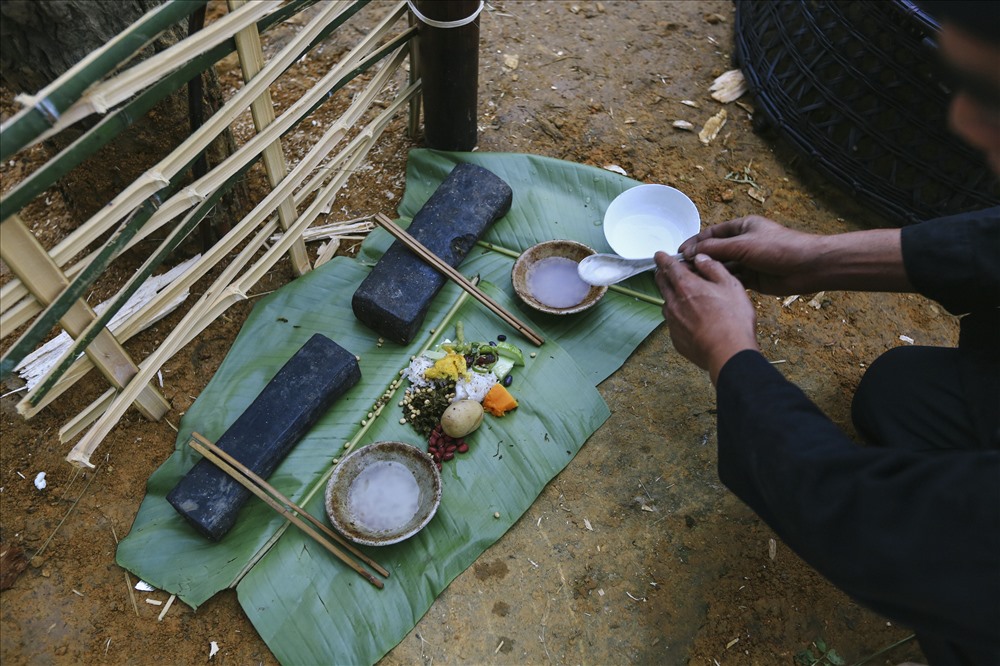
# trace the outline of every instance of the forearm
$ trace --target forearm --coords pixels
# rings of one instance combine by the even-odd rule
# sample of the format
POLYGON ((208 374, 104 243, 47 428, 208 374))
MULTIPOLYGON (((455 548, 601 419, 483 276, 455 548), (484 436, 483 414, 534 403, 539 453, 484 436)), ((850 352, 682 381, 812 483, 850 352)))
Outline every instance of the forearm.
POLYGON ((855 291, 911 292, 916 290, 907 275, 904 265, 900 229, 879 229, 816 237, 815 249, 805 260, 813 287, 810 291, 850 290, 855 291))

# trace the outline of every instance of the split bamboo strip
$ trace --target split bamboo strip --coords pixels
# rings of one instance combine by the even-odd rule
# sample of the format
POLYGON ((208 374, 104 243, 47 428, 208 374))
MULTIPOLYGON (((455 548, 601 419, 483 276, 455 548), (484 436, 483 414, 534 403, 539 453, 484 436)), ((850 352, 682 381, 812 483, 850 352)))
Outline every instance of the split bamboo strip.
MULTIPOLYGON (((65 352, 35 387, 24 396, 18 406, 18 411, 25 416, 32 410, 40 408, 42 401, 53 387, 71 366, 94 338, 120 310, 134 293, 171 252, 175 250, 180 244, 198 225, 217 203, 222 196, 245 172, 240 171, 229 179, 226 187, 221 188, 187 216, 158 248, 131 277, 115 296, 107 310, 76 336, 76 340, 65 352)), ((152 310, 147 307, 139 311, 146 313, 156 313, 162 308, 152 310)))
MULTIPOLYGON (((159 201, 155 198, 147 201, 119 226, 101 249, 92 255, 92 260, 86 262, 85 268, 70 282, 45 252, 45 259, 53 265, 67 283, 48 303, 45 310, 4 354, 0 360, 0 376, 7 376, 20 361, 34 349, 41 340, 56 324, 111 263, 121 250, 153 214, 159 201)), ((21 270, 13 269, 15 274, 22 275, 27 266, 20 266, 21 270)))
MULTIPOLYGON (((347 127, 354 124, 358 116, 365 111, 401 63, 404 54, 401 48, 395 56, 372 80, 363 93, 358 96, 340 120, 328 131, 326 140, 321 140, 321 149, 311 151, 312 158, 303 161, 296 169, 296 174, 302 174, 302 178, 312 171, 338 141, 345 135, 347 127)), ((216 193, 199 207, 201 214, 178 227, 157 252, 137 274, 116 298, 116 304, 103 316, 109 318, 126 301, 128 296, 168 253, 174 249, 208 211, 222 191, 216 193)), ((87 341, 85 332, 77 344, 68 350, 37 387, 22 399, 18 406, 19 411, 26 416, 34 413, 43 406, 41 400, 63 373, 67 371, 81 348, 87 341)), ((204 271, 189 271, 187 275, 147 305, 142 312, 156 312, 159 308, 159 303, 176 292, 187 287, 224 256, 223 251, 231 248, 246 236, 232 233, 226 237, 232 241, 218 243, 200 264, 205 267, 204 271)), ((249 230, 274 210, 274 200, 280 201, 285 192, 291 197, 291 188, 298 186, 299 178, 290 178, 279 190, 273 191, 251 212, 250 221, 241 221, 240 226, 249 230)), ((73 382, 77 381, 83 374, 78 373, 71 378, 73 382)), ((69 388, 69 383, 60 387, 59 394, 69 388)), ((230 183, 242 174, 230 177, 230 183)), ((84 362, 76 361, 79 367, 84 362)))
POLYGON ((232 12, 161 52, 88 89, 84 95, 69 107, 49 129, 32 142, 36 143, 44 140, 94 113, 103 114, 116 105, 147 87, 160 76, 174 70, 193 58, 228 39, 234 34, 279 9, 282 0, 258 0, 236 11, 232 12))
POLYGON ((115 389, 109 389, 79 413, 60 427, 59 432, 59 443, 66 443, 79 435, 105 412, 110 406, 116 394, 115 389))
MULTIPOLYGON (((148 89, 124 106, 109 114, 97 124, 0 198, 0 222, 22 208, 85 160, 133 124, 134 120, 144 115, 158 102, 185 85, 192 78, 233 51, 229 43, 220 45, 192 60, 148 89)), ((265 30, 303 6, 311 4, 316 0, 295 0, 279 12, 275 12, 259 22, 258 29, 265 30)), ((329 26, 326 30, 331 30, 337 26, 329 26)))
POLYGON ((341 241, 338 237, 337 239, 332 239, 326 243, 319 252, 315 261, 315 267, 317 268, 328 262, 330 260, 335 256, 341 245, 341 241))
MULTIPOLYGON (((354 232, 362 232, 362 237, 374 228, 374 224, 371 220, 371 215, 308 228, 301 235, 304 242, 309 242, 328 239, 334 237, 342 237, 346 234, 354 232)), ((277 234, 271 238, 271 242, 277 242, 282 234, 277 234)))
MULTIPOLYGON (((284 113, 280 120, 252 139, 215 169, 179 194, 172 197, 160 207, 143 229, 142 236, 136 238, 133 242, 161 227, 167 221, 193 204, 197 205, 219 188, 231 169, 243 168, 276 136, 279 130, 289 128, 308 113, 305 108, 313 104, 316 98, 322 101, 326 86, 319 84, 284 113)), ((328 82, 336 75, 348 70, 334 85, 334 90, 342 87, 348 79, 376 62, 399 43, 409 38, 410 31, 405 32, 370 54, 357 57, 374 35, 380 35, 390 27, 391 23, 387 20, 381 24, 382 30, 376 31, 351 52, 357 56, 354 62, 342 62, 321 81, 328 82)), ((37 321, 16 346, 15 354, 8 352, 3 362, 11 367, 7 371, 30 351, 44 333, 54 323, 37 321)), ((49 318, 58 317, 59 311, 53 308, 49 318)), ((77 291, 85 287, 84 283, 74 284, 77 291)), ((180 148, 163 161, 169 160, 181 150, 180 148)), ((103 210, 108 211, 113 207, 113 203, 103 210)), ((98 255, 110 256, 102 250, 98 255)), ((67 300, 62 300, 62 307, 66 307, 67 300)), ((193 160, 197 155, 187 155, 193 160)))
MULTIPOLYGON (((50 300, 64 288, 66 280, 18 215, 6 227, 4 243, 0 245, 0 254, 12 269, 21 271, 32 281, 29 285, 37 299, 44 302, 50 300)), ((104 328, 86 351, 88 355, 112 385, 120 389, 128 384, 139 370, 111 333, 104 328)), ((169 404, 155 388, 149 385, 137 386, 134 399, 137 407, 148 419, 159 420, 169 409, 169 404)), ((72 336, 84 328, 95 316, 93 310, 82 300, 76 302, 66 313, 61 322, 65 330, 72 336)))
MULTIPOLYGON (((264 66, 264 56, 259 35, 255 26, 249 26, 235 36, 244 81, 249 82, 264 66)), ((272 188, 287 175, 287 167, 279 139, 265 148, 262 155, 266 173, 272 188)), ((255 127, 258 132, 272 123, 276 119, 269 88, 265 92, 251 103, 251 111, 255 127)), ((292 246, 289 256, 294 271, 301 276, 311 269, 304 242, 300 240, 292 246)), ((281 202, 278 210, 279 220, 283 229, 287 229, 298 214, 291 196, 281 202)), ((227 0, 230 10, 238 9, 245 4, 245 0, 227 0)))
POLYGON ((102 48, 92 52, 35 95, 18 98, 26 107, 0 127, 0 160, 5 160, 26 146, 55 121, 84 91, 142 48, 163 31, 204 5, 206 0, 186 0, 166 3, 150 11, 130 27, 112 39, 102 48))
MULTIPOLYGON (((51 250, 50 254, 60 267, 86 248, 136 207, 160 190, 169 180, 164 174, 176 175, 211 143, 241 112, 289 66, 303 54, 306 48, 325 26, 344 17, 328 8, 298 33, 280 53, 276 55, 254 79, 232 97, 210 120, 185 140, 178 148, 136 180, 106 206, 51 250)), ((256 142, 253 149, 246 150, 241 156, 246 159, 272 141, 301 119, 289 110, 281 116, 286 120, 280 125, 276 123, 268 128, 267 139, 258 141, 264 134, 258 134, 250 143, 256 142)), ((324 76, 310 93, 321 100, 323 91, 315 88, 334 81, 359 59, 356 49, 347 55, 354 58, 348 63, 343 63, 324 76)), ((186 204, 178 205, 180 201, 174 201, 169 218, 159 217, 161 225, 195 203, 201 195, 193 186, 187 190, 186 204)), ((23 297, 26 293, 19 281, 12 281, 0 289, 0 301, 23 297)), ((158 226, 148 225, 143 234, 153 233, 158 226)), ((304 105, 298 104, 293 107, 299 112, 304 105)))
MULTIPOLYGON (((411 85, 341 152, 342 156, 350 156, 341 172, 310 205, 278 243, 269 248, 243 276, 238 283, 234 281, 237 273, 275 231, 277 224, 274 220, 265 225, 194 306, 188 312, 182 321, 155 351, 141 363, 136 381, 149 381, 160 367, 191 339, 229 308, 231 304, 246 298, 246 293, 280 258, 294 239, 319 215, 367 153, 363 148, 370 146, 395 114, 417 92, 417 87, 411 85)), ((125 387, 108 408, 68 454, 67 459, 73 465, 91 467, 90 456, 120 419, 132 398, 133 387, 125 387)), ((317 144, 314 153, 323 147, 317 144)))

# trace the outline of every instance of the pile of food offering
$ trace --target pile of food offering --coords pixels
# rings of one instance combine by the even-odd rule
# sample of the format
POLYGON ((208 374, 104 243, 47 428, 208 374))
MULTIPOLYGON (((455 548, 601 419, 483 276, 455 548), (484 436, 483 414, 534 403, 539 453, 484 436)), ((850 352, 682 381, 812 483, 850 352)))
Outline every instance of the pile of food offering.
POLYGON ((447 340, 411 359, 409 366, 400 373, 411 383, 399 405, 403 408, 403 422, 409 423, 428 443, 428 451, 440 469, 443 463, 470 449, 465 439, 480 427, 486 412, 500 418, 517 407, 518 403, 508 389, 513 382, 512 372, 516 366, 524 366, 524 355, 518 347, 506 341, 506 336, 500 334, 492 341, 465 341, 462 322, 457 322, 455 341, 447 340))

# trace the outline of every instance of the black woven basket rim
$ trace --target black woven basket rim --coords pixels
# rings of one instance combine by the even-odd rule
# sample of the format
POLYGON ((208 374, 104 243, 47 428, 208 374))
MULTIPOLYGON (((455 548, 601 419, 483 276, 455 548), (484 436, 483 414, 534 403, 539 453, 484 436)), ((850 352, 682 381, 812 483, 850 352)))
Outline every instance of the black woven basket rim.
MULTIPOLYGON (((797 129, 794 122, 801 110, 788 113, 785 109, 795 109, 798 102, 784 91, 762 80, 776 71, 759 73, 752 65, 755 54, 762 61, 764 45, 751 42, 752 35, 747 34, 747 20, 760 21, 763 13, 748 19, 743 6, 755 4, 746 0, 736 0, 737 16, 736 40, 737 56, 758 106, 764 115, 799 152, 809 157, 822 172, 853 193, 868 200, 890 216, 912 222, 948 213, 939 208, 968 200, 975 206, 997 205, 980 188, 989 189, 993 177, 989 170, 970 180, 963 180, 959 175, 938 171, 935 164, 927 163, 925 169, 948 195, 929 205, 918 200, 916 188, 872 176, 863 162, 844 154, 844 147, 836 145, 821 133, 805 134, 797 129)), ((822 31, 817 30, 809 35, 823 42, 823 64, 830 62, 853 76, 852 83, 865 86, 866 93, 873 96, 881 109, 905 115, 908 121, 906 129, 912 124, 924 145, 930 140, 943 155, 941 163, 959 161, 964 164, 981 164, 979 152, 957 140, 943 123, 924 120, 879 87, 867 80, 867 74, 842 54, 822 31)), ((876 143, 880 154, 891 155, 894 161, 891 179, 895 179, 897 168, 914 169, 907 146, 901 146, 868 125, 867 119, 848 106, 838 104, 833 92, 815 72, 817 63, 805 61, 787 35, 777 29, 782 55, 795 60, 793 75, 807 78, 811 87, 826 96, 820 103, 829 105, 854 137, 876 143)), ((896 0, 892 2, 851 3, 855 8, 870 9, 891 16, 894 25, 908 32, 913 44, 894 43, 895 48, 908 48, 915 58, 928 57, 939 24, 909 0, 896 0)), ((912 72, 893 68, 907 85, 922 91, 938 84, 912 72)), ((822 3, 821 10, 840 16, 844 29, 854 32, 844 13, 849 3, 822 3)), ((857 32, 867 52, 891 62, 889 54, 857 32)), ((777 12, 790 3, 758 3, 751 9, 762 12, 777 12)), ((814 12, 804 20, 816 22, 815 2, 794 4, 802 12, 814 12)), ((933 102, 947 107, 947 91, 940 87, 933 102)))

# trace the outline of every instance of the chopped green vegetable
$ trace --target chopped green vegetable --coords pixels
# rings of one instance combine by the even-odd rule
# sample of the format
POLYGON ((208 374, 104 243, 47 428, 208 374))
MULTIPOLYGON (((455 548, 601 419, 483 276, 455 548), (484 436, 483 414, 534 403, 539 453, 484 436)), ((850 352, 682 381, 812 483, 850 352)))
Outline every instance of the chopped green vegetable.
POLYGON ((492 371, 501 382, 511 371, 515 364, 513 360, 505 357, 501 356, 493 366, 492 371))
POLYGON ((514 365, 524 366, 524 359, 522 351, 514 345, 507 342, 498 342, 495 348, 498 354, 514 361, 514 365))

